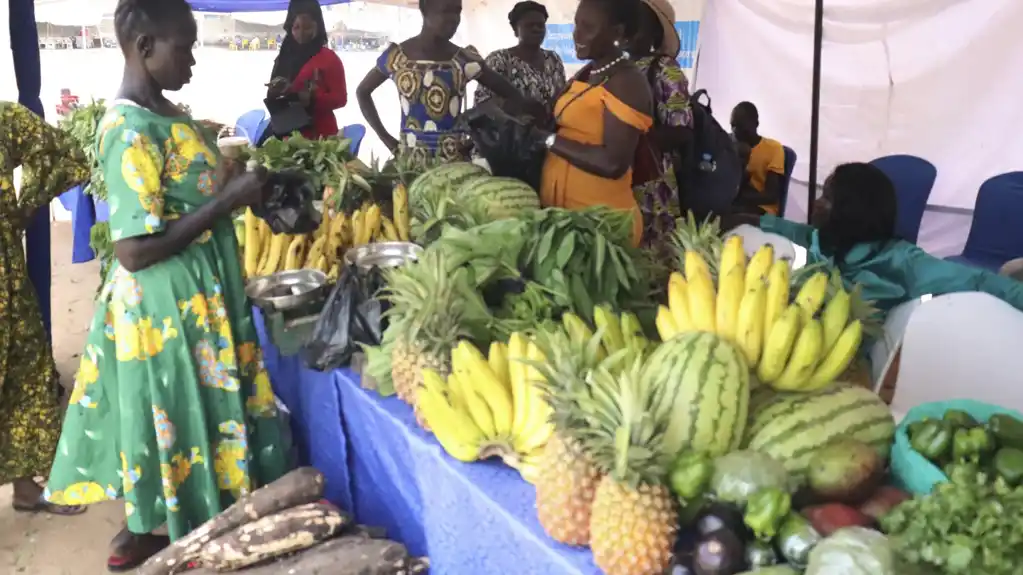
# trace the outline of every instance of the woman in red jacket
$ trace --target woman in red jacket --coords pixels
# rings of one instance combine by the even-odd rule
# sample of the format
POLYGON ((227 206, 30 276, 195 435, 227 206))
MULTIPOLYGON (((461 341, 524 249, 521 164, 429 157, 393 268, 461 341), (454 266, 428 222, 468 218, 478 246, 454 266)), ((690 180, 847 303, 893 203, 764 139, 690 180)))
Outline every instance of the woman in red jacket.
POLYGON ((268 92, 268 101, 295 94, 299 103, 305 108, 311 119, 309 124, 300 131, 306 138, 320 138, 339 134, 334 111, 345 106, 347 102, 347 95, 344 68, 338 56, 327 47, 328 40, 321 7, 316 0, 291 0, 284 27, 287 33, 275 62, 268 92))

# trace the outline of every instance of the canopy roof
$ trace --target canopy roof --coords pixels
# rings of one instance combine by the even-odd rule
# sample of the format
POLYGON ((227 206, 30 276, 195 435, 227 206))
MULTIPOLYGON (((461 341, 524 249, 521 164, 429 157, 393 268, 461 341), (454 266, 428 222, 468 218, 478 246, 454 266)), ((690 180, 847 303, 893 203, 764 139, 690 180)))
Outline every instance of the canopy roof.
MULTIPOLYGON (((289 0, 190 0, 190 3, 195 11, 226 13, 287 11, 289 0)), ((322 6, 346 3, 350 0, 318 0, 322 6)))

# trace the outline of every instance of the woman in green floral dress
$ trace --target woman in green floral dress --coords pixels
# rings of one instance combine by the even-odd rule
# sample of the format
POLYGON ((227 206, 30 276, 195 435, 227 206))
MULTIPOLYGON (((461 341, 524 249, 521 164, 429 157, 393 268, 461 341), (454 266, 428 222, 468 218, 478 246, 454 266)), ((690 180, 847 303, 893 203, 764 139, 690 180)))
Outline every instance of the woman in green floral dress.
POLYGON ((59 397, 59 384, 48 335, 45 330, 35 293, 27 274, 23 243, 25 227, 35 212, 46 207, 56 196, 89 178, 90 164, 64 132, 49 125, 32 111, 17 103, 0 102, 0 485, 13 483, 14 492, 13 505, 16 510, 70 514, 82 512, 82 507, 53 505, 40 499, 42 489, 35 481, 35 477, 48 475, 60 431, 61 411, 59 397), (23 169, 20 194, 15 191, 13 172, 19 165, 23 169))
POLYGON ((245 294, 231 212, 259 201, 266 181, 264 173, 235 171, 201 135, 196 123, 162 95, 164 90, 179 90, 190 78, 197 27, 186 0, 120 0, 115 13, 115 30, 127 62, 120 92, 97 129, 97 153, 108 188, 111 236, 116 259, 97 298, 95 315, 81 361, 46 495, 49 501, 60 504, 88 504, 116 498, 124 500, 128 531, 118 536, 109 566, 113 570, 131 569, 168 542, 152 532, 165 524, 172 541, 214 516, 239 497, 286 472, 286 456, 274 397, 263 362, 250 308, 245 294))

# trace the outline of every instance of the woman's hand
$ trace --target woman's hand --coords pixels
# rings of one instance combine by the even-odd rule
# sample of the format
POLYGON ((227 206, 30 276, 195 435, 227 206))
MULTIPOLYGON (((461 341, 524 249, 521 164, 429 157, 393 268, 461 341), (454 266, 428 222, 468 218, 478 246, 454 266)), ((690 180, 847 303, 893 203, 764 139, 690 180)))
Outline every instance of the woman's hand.
POLYGON ((275 77, 268 85, 268 96, 275 98, 283 96, 287 91, 290 86, 290 82, 286 78, 280 77, 275 77))
POLYGON ((260 166, 252 171, 240 171, 231 176, 222 187, 222 193, 230 203, 232 210, 244 207, 253 206, 262 202, 268 177, 268 173, 265 168, 260 166))

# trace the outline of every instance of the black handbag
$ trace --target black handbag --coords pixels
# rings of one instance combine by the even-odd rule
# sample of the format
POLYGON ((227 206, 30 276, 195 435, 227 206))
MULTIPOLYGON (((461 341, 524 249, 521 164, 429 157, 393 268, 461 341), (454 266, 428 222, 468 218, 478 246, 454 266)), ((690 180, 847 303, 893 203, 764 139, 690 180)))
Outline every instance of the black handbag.
POLYGON ((283 97, 272 99, 268 98, 264 100, 266 107, 270 114, 270 130, 275 137, 281 138, 289 136, 294 133, 310 126, 312 122, 312 118, 308 111, 298 100, 297 95, 289 94, 283 97))

